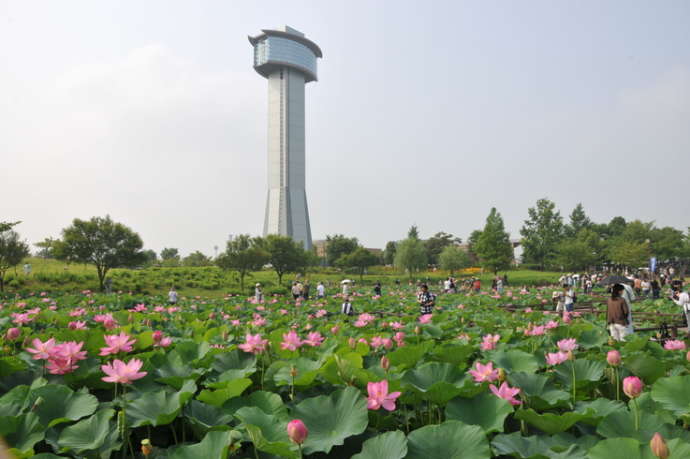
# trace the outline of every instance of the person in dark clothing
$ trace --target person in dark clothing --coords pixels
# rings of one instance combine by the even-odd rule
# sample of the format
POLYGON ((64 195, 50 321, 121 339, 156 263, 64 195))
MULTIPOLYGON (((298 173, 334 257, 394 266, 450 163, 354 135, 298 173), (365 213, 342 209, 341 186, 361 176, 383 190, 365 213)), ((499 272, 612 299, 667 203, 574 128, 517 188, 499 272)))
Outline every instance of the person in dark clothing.
POLYGON ((435 296, 430 292, 429 292, 427 284, 421 284, 421 290, 418 295, 418 302, 420 306, 420 314, 422 315, 431 314, 435 305, 435 296))
POLYGON ((660 294, 661 288, 658 280, 656 278, 651 282, 652 298, 654 299, 658 299, 660 298, 660 294))
POLYGON ((617 341, 624 341, 626 336, 631 333, 632 328, 628 316, 629 311, 626 300, 621 297, 624 288, 621 284, 615 284, 612 289, 611 296, 607 301, 607 326, 613 339, 617 341))
POLYGON ((377 296, 381 296, 382 292, 381 283, 377 281, 374 287, 374 294, 377 296))

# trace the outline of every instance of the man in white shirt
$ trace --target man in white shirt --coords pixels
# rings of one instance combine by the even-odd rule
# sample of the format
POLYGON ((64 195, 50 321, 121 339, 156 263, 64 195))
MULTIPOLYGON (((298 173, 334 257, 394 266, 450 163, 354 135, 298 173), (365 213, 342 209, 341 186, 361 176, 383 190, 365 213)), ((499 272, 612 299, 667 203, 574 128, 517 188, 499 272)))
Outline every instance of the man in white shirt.
POLYGON ((570 285, 564 284, 563 295, 563 302, 565 310, 569 312, 573 312, 574 308, 574 293, 573 289, 570 285))
POLYGON ((169 304, 174 305, 176 304, 178 300, 178 296, 176 291, 174 287, 171 287, 171 288, 168 294, 168 300, 169 304))
POLYGON ((317 298, 324 298, 325 296, 325 287, 322 282, 318 282, 320 283, 317 286, 317 298))
POLYGON ((690 329, 690 295, 689 291, 679 291, 678 298, 673 300, 676 304, 682 307, 685 315, 688 326, 690 329))

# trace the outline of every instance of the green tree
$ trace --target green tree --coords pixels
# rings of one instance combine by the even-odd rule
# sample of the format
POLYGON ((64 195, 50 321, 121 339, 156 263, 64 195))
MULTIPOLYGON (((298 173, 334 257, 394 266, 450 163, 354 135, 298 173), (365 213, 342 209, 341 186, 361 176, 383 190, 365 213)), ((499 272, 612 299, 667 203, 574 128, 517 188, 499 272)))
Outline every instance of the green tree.
POLYGON ((110 217, 94 217, 87 221, 78 219, 73 220, 72 225, 62 230, 62 238, 58 243, 56 249, 56 256, 60 259, 77 262, 90 263, 96 265, 100 289, 104 290, 104 280, 109 270, 113 268, 141 266, 146 260, 142 248, 143 244, 139 235, 123 224, 112 221, 110 217))
POLYGON ((179 252, 177 248, 163 248, 160 253, 160 257, 163 265, 168 266, 178 266, 180 261, 180 257, 179 252))
POLYGON ((581 230, 589 228, 592 226, 592 222, 587 216, 581 203, 578 203, 569 216, 570 220, 569 224, 565 226, 564 230, 567 237, 575 237, 581 230))
POLYGON ((408 231, 408 239, 415 239, 419 240, 419 235, 418 228, 416 225, 412 225, 408 231))
POLYGON ((646 266, 651 255, 651 251, 650 244, 646 242, 640 242, 628 241, 618 238, 609 246, 609 257, 614 264, 635 268, 646 266))
POLYGON ((378 257, 364 247, 358 247, 355 251, 347 255, 342 256, 338 261, 338 265, 349 268, 355 268, 360 276, 360 280, 363 279, 364 272, 368 267, 376 265, 379 261, 378 257))
POLYGON ((414 273, 419 271, 427 267, 427 257, 425 248, 423 242, 414 237, 409 237, 398 244, 394 261, 394 266, 399 269, 407 271, 412 279, 414 273))
POLYGON ((500 213, 494 208, 492 208, 477 242, 475 249, 483 268, 489 269, 495 273, 499 270, 509 268, 514 258, 513 247, 508 234, 505 230, 503 220, 500 213))
POLYGON ((272 234, 260 240, 258 246, 267 252, 269 256, 268 261, 272 266, 278 277, 279 284, 282 284, 282 278, 285 273, 290 272, 296 272, 305 268, 310 264, 309 255, 303 248, 301 244, 295 242, 291 237, 272 234))
POLYGON ((684 241, 684 233, 681 231, 671 227, 665 227, 661 228, 654 228, 651 232, 651 237, 652 251, 653 255, 658 257, 659 260, 669 260, 682 257, 684 241))
POLYGON ((253 238, 249 235, 245 234, 227 240, 225 251, 216 258, 216 264, 222 269, 235 271, 239 274, 241 290, 244 290, 244 279, 249 272, 259 270, 269 261, 270 255, 263 247, 264 241, 260 238, 253 238))
POLYGON ((389 265, 393 265, 395 257, 397 244, 393 241, 389 241, 386 245, 384 251, 383 258, 384 264, 389 265))
POLYGON ((443 249, 438 258, 441 269, 448 270, 451 277, 455 271, 469 267, 471 264, 470 256, 466 251, 459 247, 454 245, 448 245, 443 249))
POLYGON ((54 253, 57 240, 49 237, 42 241, 34 244, 37 248, 38 246, 39 250, 36 255, 45 259, 51 259, 56 257, 54 253))
POLYGON ((30 254, 29 247, 25 242, 20 240, 19 234, 11 229, 20 222, 12 223, 0 222, 0 292, 4 291, 5 275, 8 269, 17 265, 30 254))
POLYGON ((327 264, 331 266, 336 265, 339 259, 343 256, 351 253, 355 251, 359 245, 357 238, 348 238, 341 234, 337 234, 332 236, 328 235, 326 239, 326 252, 327 264))
POLYGON ((192 267, 199 267, 208 266, 212 265, 210 257, 206 256, 206 255, 199 251, 194 251, 196 252, 191 253, 186 257, 182 261, 183 266, 192 267))
POLYGON ((523 226, 520 231, 522 236, 522 244, 524 248, 523 257, 523 262, 537 264, 542 270, 554 262, 558 245, 563 240, 563 227, 562 218, 559 212, 555 210, 555 204, 546 198, 537 200, 536 207, 527 209, 529 218, 525 221, 523 226))
POLYGON ((424 242, 427 253, 428 262, 433 265, 437 265, 439 262, 439 256, 445 247, 455 244, 460 244, 462 240, 450 234, 443 232, 439 232, 424 242))
POLYGON ((595 264, 598 258, 596 253, 586 241, 575 238, 570 238, 562 241, 557 247, 555 262, 567 270, 572 271, 583 270, 595 264))
POLYGON ((472 264, 475 265, 479 264, 479 258, 476 251, 477 244, 481 236, 482 232, 481 230, 474 230, 470 235, 467 240, 468 248, 468 254, 470 258, 472 264))
POLYGON ((149 249, 143 251, 143 254, 146 260, 145 263, 148 266, 154 265, 158 260, 158 256, 154 250, 149 249))

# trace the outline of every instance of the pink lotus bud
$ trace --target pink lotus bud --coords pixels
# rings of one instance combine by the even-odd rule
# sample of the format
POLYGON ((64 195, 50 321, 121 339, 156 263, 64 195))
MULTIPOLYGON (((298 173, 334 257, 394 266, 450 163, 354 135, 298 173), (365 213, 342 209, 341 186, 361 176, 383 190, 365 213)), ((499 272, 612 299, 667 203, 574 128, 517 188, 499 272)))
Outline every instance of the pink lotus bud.
POLYGON ((656 432, 652 438, 650 442, 650 446, 652 453, 656 456, 661 459, 667 459, 669 456, 669 450, 664 439, 660 434, 661 433, 656 432))
POLYGON ((10 341, 14 341, 20 337, 21 333, 21 329, 14 327, 7 330, 6 335, 6 339, 10 341))
POLYGON ((390 366, 390 361, 384 354, 381 359, 380 364, 383 369, 383 370, 388 371, 388 370, 390 366))
POLYGON ((642 392, 644 385, 641 379, 635 376, 630 376, 623 379, 623 388, 624 392, 628 397, 632 399, 638 397, 642 392))
POLYGON ((330 330, 333 335, 337 334, 340 329, 340 327, 338 326, 333 326, 330 330))
POLYGON ((302 444, 308 436, 308 430, 305 424, 300 420, 296 419, 291 421, 287 424, 287 432, 290 440, 297 444, 302 444))
POLYGON ((159 330, 153 332, 152 337, 154 342, 160 342, 163 337, 163 332, 159 330))
POLYGON ((608 364, 612 366, 616 366, 620 365, 621 361, 621 356, 618 350, 612 350, 607 353, 607 360, 608 364))
POLYGON ((355 339, 351 337, 348 341, 349 347, 353 348, 353 350, 356 346, 356 342, 355 339))

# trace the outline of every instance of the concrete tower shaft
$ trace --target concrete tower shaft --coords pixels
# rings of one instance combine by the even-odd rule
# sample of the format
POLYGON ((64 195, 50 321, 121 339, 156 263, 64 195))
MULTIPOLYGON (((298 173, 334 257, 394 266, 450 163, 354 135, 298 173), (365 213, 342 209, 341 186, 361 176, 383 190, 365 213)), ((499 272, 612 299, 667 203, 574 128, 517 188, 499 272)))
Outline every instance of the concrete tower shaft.
POLYGON ((290 236, 296 241, 302 242, 305 248, 310 249, 312 245, 311 232, 305 186, 305 83, 317 80, 316 58, 321 56, 321 50, 301 33, 286 26, 283 30, 263 30, 261 35, 248 38, 254 47, 254 69, 268 80, 268 189, 264 228, 264 234, 278 234, 290 236))

